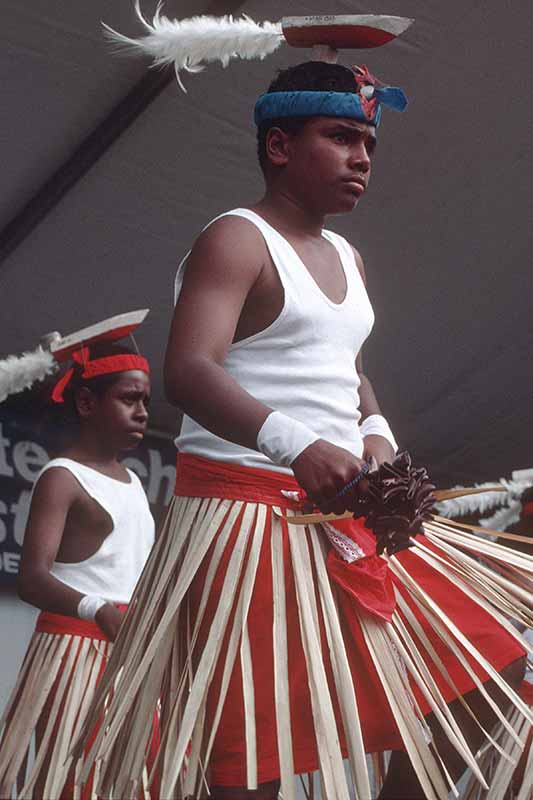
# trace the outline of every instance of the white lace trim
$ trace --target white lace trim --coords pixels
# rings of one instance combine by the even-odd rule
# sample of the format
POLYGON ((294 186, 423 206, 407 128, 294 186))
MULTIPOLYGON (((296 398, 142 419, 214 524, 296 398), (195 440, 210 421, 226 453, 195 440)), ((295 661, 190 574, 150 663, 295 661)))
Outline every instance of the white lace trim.
POLYGON ((322 526, 331 544, 342 559, 349 563, 352 563, 364 557, 365 553, 359 545, 350 538, 336 529, 331 525, 323 522, 322 526))

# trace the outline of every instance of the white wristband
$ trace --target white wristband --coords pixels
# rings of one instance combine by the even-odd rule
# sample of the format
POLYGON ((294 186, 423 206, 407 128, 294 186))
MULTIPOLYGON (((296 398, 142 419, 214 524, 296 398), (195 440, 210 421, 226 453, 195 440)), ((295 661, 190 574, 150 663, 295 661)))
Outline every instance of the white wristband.
POLYGON ((101 597, 88 595, 81 598, 77 608, 78 616, 82 620, 94 622, 96 613, 108 602, 101 597))
POLYGON ((363 439, 369 435, 379 435, 386 439, 391 445, 395 453, 398 451, 398 446, 387 420, 381 415, 377 414, 373 414, 364 419, 360 426, 360 432, 363 439))
POLYGON ((274 463, 279 466, 290 466, 300 453, 320 437, 304 424, 275 410, 266 419, 258 434, 257 441, 257 448, 274 463))

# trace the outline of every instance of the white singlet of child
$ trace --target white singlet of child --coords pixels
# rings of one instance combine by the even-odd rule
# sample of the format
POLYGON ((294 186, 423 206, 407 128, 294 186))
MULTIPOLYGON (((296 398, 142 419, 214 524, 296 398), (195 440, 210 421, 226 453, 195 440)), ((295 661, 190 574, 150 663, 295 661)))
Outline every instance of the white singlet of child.
MULTIPOLYGON (((354 361, 373 326, 374 314, 351 247, 344 238, 324 229, 322 235, 336 250, 345 276, 347 289, 343 302, 334 304, 321 290, 290 243, 260 216, 251 210, 239 208, 223 214, 243 217, 260 229, 285 291, 283 309, 275 321, 262 331, 233 344, 230 348, 223 366, 242 388, 269 407, 305 424, 320 437, 361 457, 363 445, 358 425, 360 419, 358 390, 360 382, 354 361)), ((264 454, 234 444, 212 434, 189 417, 184 415, 180 436, 175 441, 179 451, 220 461, 290 473, 290 469, 273 464, 264 454)), ((178 268, 175 286, 176 301, 181 290, 187 255, 178 268)))
POLYGON ((49 572, 59 580, 85 595, 95 595, 114 603, 128 603, 153 545, 155 536, 155 525, 142 484, 134 472, 127 470, 130 481, 126 483, 107 476, 94 469, 67 458, 57 458, 50 461, 42 470, 38 479, 51 468, 64 468, 70 472, 89 496, 97 502, 109 515, 113 524, 113 530, 106 537, 99 548, 94 554, 80 562, 70 563, 54 561, 49 572))

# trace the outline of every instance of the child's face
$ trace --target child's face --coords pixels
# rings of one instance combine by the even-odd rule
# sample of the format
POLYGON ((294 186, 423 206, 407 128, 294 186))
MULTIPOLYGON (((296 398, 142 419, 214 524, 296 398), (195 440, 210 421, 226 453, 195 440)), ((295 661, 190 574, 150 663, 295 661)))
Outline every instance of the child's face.
POLYGON ((106 438, 107 442, 119 450, 128 450, 136 447, 142 440, 145 434, 148 420, 148 407, 150 399, 150 380, 147 374, 139 370, 133 370, 119 374, 111 386, 96 402, 91 422, 98 434, 106 438))

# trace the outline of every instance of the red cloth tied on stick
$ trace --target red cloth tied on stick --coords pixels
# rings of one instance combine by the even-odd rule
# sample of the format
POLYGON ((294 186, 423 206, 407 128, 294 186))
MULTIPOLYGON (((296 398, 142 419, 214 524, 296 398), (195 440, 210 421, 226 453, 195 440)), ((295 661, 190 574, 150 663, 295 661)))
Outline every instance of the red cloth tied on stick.
POLYGON ((328 555, 326 564, 329 576, 348 598, 369 613, 390 623, 396 604, 393 584, 387 562, 376 554, 376 540, 371 531, 365 527, 362 520, 346 519, 329 524, 356 543, 365 553, 364 557, 350 563, 345 560, 332 547, 328 555))

